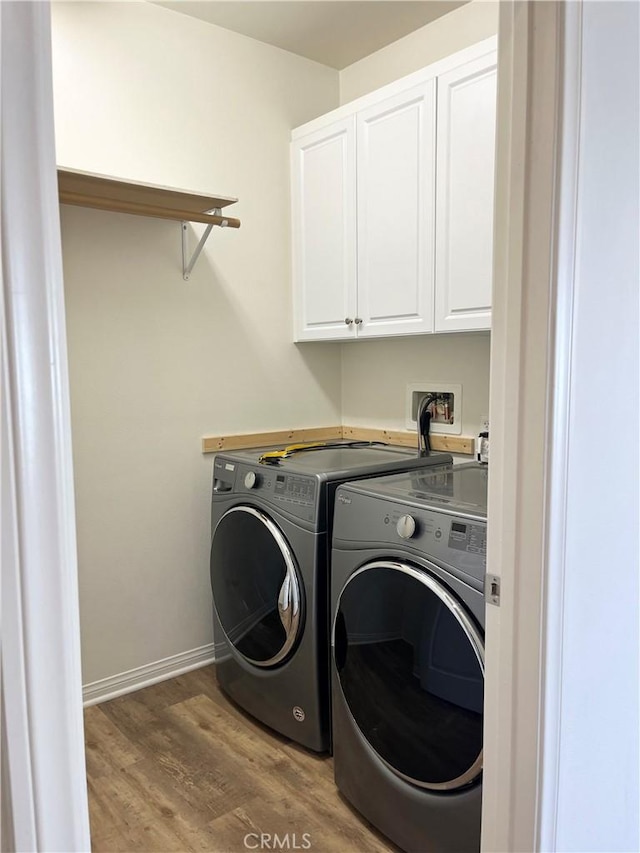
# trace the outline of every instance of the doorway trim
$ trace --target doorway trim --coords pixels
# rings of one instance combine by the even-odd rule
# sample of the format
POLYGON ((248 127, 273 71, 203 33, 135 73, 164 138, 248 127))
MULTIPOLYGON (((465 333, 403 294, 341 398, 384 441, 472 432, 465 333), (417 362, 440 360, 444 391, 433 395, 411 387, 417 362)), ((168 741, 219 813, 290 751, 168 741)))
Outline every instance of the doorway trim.
MULTIPOLYGON (((559 264, 572 256, 574 239, 569 216, 576 202, 571 145, 576 132, 575 114, 580 85, 579 46, 580 11, 567 15, 568 3, 502 1, 500 7, 496 203, 490 388, 491 457, 488 504, 489 524, 487 560, 490 572, 501 577, 501 606, 486 605, 485 762, 483 777, 483 851, 530 851, 540 849, 541 787, 545 773, 552 779, 559 746, 543 732, 546 670, 562 638, 556 633, 549 645, 546 620, 560 616, 547 612, 547 567, 551 550, 562 547, 563 519, 550 531, 551 508, 562 495, 562 468, 566 458, 566 401, 554 395, 555 377, 569 370, 570 340, 556 336, 559 264)), ((553 808, 552 785, 545 803, 553 808)))
POLYGON ((2 250, 0 315, 2 540, 2 747, 2 799, 3 849, 85 851, 90 849, 82 706, 75 517, 60 226, 56 175, 49 3, 0 3, 0 67, 2 220, 0 241, 2 250))

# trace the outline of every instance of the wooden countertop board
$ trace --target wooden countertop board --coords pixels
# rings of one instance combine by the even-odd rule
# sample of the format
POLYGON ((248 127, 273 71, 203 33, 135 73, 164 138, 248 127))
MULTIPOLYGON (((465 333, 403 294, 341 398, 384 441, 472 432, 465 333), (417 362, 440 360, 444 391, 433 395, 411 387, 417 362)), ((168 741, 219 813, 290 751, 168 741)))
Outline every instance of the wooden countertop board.
MULTIPOLYGON (((331 426, 329 427, 307 428, 280 431, 222 436, 210 436, 202 438, 202 453, 213 453, 225 450, 234 450, 318 441, 347 440, 380 441, 399 446, 417 448, 417 436, 415 432, 379 428, 344 426, 331 426)), ((473 455, 475 451, 475 438, 470 436, 459 436, 430 433, 431 448, 436 451, 473 455)))

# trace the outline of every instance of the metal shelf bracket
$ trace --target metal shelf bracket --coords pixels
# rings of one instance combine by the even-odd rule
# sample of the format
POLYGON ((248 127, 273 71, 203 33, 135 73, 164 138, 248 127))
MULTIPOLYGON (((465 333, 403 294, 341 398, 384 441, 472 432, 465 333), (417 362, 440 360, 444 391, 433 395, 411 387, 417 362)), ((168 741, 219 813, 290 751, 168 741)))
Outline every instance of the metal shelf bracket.
MULTIPOLYGON (((189 222, 184 221, 181 223, 182 235, 183 280, 187 281, 190 279, 190 275, 201 252, 214 226, 214 223, 208 223, 203 234, 190 259, 189 259, 188 236, 188 230, 189 222)), ((211 212, 219 217, 221 214, 221 208, 217 208, 211 212)), ((226 227, 227 221, 223 220, 218 227, 226 227)))

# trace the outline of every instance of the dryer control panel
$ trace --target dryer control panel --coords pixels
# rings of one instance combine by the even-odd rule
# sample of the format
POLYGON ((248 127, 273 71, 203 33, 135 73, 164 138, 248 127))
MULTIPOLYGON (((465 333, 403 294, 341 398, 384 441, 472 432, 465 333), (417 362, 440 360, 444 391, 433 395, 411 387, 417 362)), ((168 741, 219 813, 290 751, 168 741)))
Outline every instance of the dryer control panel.
POLYGON ((486 522, 437 511, 429 508, 367 495, 348 488, 337 490, 333 535, 334 547, 341 549, 367 549, 401 550, 411 552, 424 559, 435 561, 452 569, 461 579, 474 581, 475 586, 481 587, 486 570, 486 522))
POLYGON ((449 528, 448 547, 457 550, 480 554, 486 557, 486 525, 481 525, 470 522, 452 520, 449 528))

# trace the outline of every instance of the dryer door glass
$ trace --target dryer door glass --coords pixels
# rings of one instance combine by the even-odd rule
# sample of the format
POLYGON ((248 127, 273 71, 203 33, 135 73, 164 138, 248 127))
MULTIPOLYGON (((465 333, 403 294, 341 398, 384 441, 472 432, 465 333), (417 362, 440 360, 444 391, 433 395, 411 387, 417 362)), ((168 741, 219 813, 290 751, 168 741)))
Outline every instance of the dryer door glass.
POLYGON ((401 562, 376 560, 351 575, 340 596, 334 624, 333 653, 342 693, 356 725, 377 754, 397 775, 423 788, 445 791, 458 789, 478 779, 482 768, 484 649, 480 629, 458 600, 439 581, 425 571, 401 562))
POLYGON ((220 520, 213 534, 210 563, 210 569, 214 606, 227 639, 246 660, 260 667, 274 666, 286 659, 294 648, 302 629, 302 585, 292 552, 280 528, 264 513, 252 507, 236 506, 229 510, 220 520))

